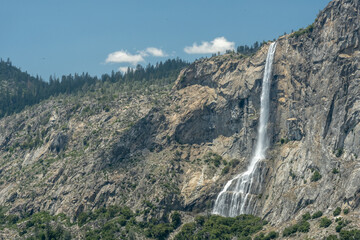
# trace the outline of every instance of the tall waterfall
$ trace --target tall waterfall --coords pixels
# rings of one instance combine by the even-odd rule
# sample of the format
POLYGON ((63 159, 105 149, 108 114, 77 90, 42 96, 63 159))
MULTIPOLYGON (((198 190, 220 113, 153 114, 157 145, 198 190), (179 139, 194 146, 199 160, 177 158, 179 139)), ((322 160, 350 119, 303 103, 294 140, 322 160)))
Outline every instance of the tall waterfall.
POLYGON ((261 99, 260 121, 258 131, 258 138, 254 154, 247 169, 244 173, 238 175, 228 182, 218 196, 213 210, 213 214, 217 214, 229 217, 234 217, 241 214, 250 214, 254 212, 257 195, 261 193, 262 181, 262 167, 261 160, 265 159, 268 145, 267 132, 267 125, 269 117, 269 103, 270 85, 272 74, 272 66, 276 48, 276 41, 270 45, 266 60, 262 86, 261 99))

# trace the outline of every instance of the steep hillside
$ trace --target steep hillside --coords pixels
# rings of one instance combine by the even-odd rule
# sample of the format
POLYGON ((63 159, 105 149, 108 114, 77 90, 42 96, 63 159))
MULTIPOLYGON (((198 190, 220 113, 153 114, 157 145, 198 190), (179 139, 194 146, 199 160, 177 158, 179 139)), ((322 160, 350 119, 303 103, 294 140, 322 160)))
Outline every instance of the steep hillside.
POLYGON ((43 90, 47 87, 47 84, 40 79, 39 78, 35 78, 17 68, 13 66, 10 60, 4 61, 1 58, 0 63, 0 118, 5 115, 20 111, 26 106, 38 103, 42 99, 46 97, 43 90))
POLYGON ((111 75, 103 74, 100 79, 91 76, 87 73, 63 76, 60 79, 50 75, 49 82, 46 82, 37 76, 36 78, 14 66, 9 59, 6 62, 0 59, 0 118, 13 113, 19 112, 28 106, 31 106, 51 97, 61 94, 75 94, 79 92, 85 92, 106 82, 114 83, 118 83, 118 89, 129 89, 136 88, 140 85, 148 87, 154 84, 160 86, 171 85, 182 68, 188 65, 188 63, 178 58, 174 59, 169 59, 163 62, 160 62, 155 65, 148 65, 144 68, 138 64, 135 70, 130 69, 124 74, 112 71, 111 75))
MULTIPOLYGON (((159 232, 168 234, 172 231, 179 213, 183 223, 193 221, 196 214, 209 214, 217 195, 228 180, 245 169, 251 156, 255 142, 259 116, 260 96, 265 61, 269 42, 252 56, 231 53, 197 61, 181 71, 173 88, 150 86, 134 92, 111 82, 104 83, 83 94, 58 96, 0 120, 0 203, 7 214, 14 214, 25 219, 39 211, 47 211, 52 215, 65 214, 70 222, 78 222, 76 226, 69 224, 69 231, 82 239, 87 234, 100 234, 95 231, 105 220, 98 216, 109 215, 109 206, 128 206, 135 214, 116 207, 115 212, 127 220, 120 223, 124 236, 161 238, 159 232), (135 232, 136 228, 147 229, 135 232)), ((263 193, 252 197, 255 205, 251 213, 270 222, 262 232, 280 231, 283 237, 320 239, 331 234, 338 234, 334 226, 345 229, 359 228, 360 178, 360 123, 360 46, 360 4, 358 0, 333 0, 319 15, 314 24, 305 29, 279 38, 275 56, 271 92, 269 133, 270 145, 267 158, 261 165, 263 193), (321 214, 331 221, 330 227, 321 227, 327 220, 319 220, 321 214), (334 221, 339 215, 345 219, 334 221)), ((185 225, 177 240, 200 234, 210 223, 236 224, 235 220, 222 220, 215 217, 203 219, 196 217, 196 224, 185 225)), ((2 232, 4 236, 20 234, 10 228, 2 232)), ((256 230, 248 228, 252 235, 261 229, 261 225, 256 230)))

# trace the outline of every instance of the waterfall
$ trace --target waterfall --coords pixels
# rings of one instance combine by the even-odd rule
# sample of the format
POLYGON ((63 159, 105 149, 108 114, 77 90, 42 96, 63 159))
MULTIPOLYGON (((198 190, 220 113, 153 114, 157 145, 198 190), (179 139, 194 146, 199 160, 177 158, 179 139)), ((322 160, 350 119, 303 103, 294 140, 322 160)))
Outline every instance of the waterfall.
POLYGON ((272 74, 272 66, 276 48, 276 41, 270 45, 266 59, 265 68, 262 85, 260 114, 260 118, 258 132, 258 137, 254 154, 246 171, 236 176, 232 180, 228 181, 223 189, 219 194, 216 200, 214 208, 212 213, 229 217, 234 217, 243 214, 250 214, 254 212, 256 205, 256 200, 261 192, 262 182, 262 174, 263 168, 261 162, 266 156, 266 151, 268 147, 267 130, 267 125, 269 117, 269 103, 270 85, 272 74))

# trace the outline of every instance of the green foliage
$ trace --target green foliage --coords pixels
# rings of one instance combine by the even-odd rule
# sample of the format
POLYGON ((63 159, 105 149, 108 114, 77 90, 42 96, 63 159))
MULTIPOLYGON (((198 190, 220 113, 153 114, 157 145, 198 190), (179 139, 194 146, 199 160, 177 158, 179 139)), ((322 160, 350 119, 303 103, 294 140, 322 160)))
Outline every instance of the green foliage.
POLYGON ((283 235, 284 237, 289 236, 297 232, 309 232, 310 228, 310 223, 305 220, 301 220, 301 221, 284 229, 283 231, 283 235))
POLYGON ((202 226, 204 225, 202 224, 204 224, 206 220, 205 216, 199 215, 195 217, 195 221, 197 225, 202 226))
POLYGON ((322 177, 320 173, 318 173, 320 172, 316 170, 311 177, 311 182, 315 182, 321 179, 322 177))
POLYGON ((337 233, 338 232, 339 232, 350 223, 350 221, 341 219, 339 221, 337 218, 337 224, 338 224, 335 229, 337 233))
POLYGON ((9 224, 16 224, 19 220, 19 216, 11 214, 10 214, 6 216, 6 222, 9 224))
POLYGON ((294 38, 298 38, 298 37, 312 32, 314 28, 314 24, 309 25, 306 29, 305 27, 305 29, 301 28, 297 31, 291 34, 290 37, 294 38))
POLYGON ((341 208, 339 207, 338 207, 334 210, 333 214, 334 216, 338 216, 341 212, 341 208))
MULTIPOLYGON (((31 106, 39 102, 52 96, 56 96, 60 94, 74 94, 80 92, 85 92, 95 87, 104 86, 105 83, 116 84, 121 85, 121 89, 128 90, 132 90, 138 88, 148 87, 152 85, 168 85, 173 83, 176 79, 181 69, 188 65, 188 63, 177 58, 178 59, 171 59, 156 64, 155 66, 150 64, 144 68, 138 65, 134 71, 130 69, 124 74, 117 72, 112 72, 111 75, 106 74, 102 75, 100 79, 96 77, 92 77, 87 73, 63 76, 59 78, 51 76, 47 83, 37 76, 36 78, 31 76, 27 73, 13 66, 10 60, 6 61, 0 60, 0 87, 4 85, 4 90, 0 92, 0 118, 6 115, 21 111, 27 106, 31 106)), ((111 111, 109 107, 105 105, 104 109, 106 112, 111 111)), ((44 119, 41 123, 46 123, 49 119, 44 119)))
POLYGON ((309 222, 305 221, 300 221, 298 224, 298 231, 301 232, 309 232, 310 228, 310 226, 309 222))
POLYGON ((332 223, 333 222, 329 219, 325 217, 323 217, 322 219, 321 217, 320 223, 320 227, 325 228, 329 227, 332 223))
POLYGON ((302 215, 302 219, 306 221, 311 219, 311 214, 308 212, 302 215))
POLYGON ((171 218, 171 222, 174 229, 178 228, 181 224, 181 214, 179 212, 175 211, 176 212, 172 213, 171 218))
POLYGON ((318 211, 314 213, 311 218, 314 219, 321 217, 323 214, 321 211, 318 211))
POLYGON ((114 206, 103 207, 95 211, 91 212, 84 212, 80 214, 77 218, 77 222, 79 226, 84 226, 86 230, 85 235, 85 239, 116 239, 118 235, 128 236, 122 232, 123 227, 130 228, 137 225, 134 214, 128 207, 124 207, 113 205, 114 206), (87 223, 96 223, 97 228, 89 229, 85 227, 87 223))
MULTIPOLYGON (((114 206, 107 206, 99 209, 93 212, 85 212, 79 215, 77 219, 78 225, 86 229, 85 239, 118 239, 120 235, 122 239, 129 239, 131 233, 137 232, 151 238, 160 239, 166 239, 169 234, 176 228, 181 225, 181 215, 177 212, 172 213, 170 217, 171 219, 171 223, 163 222, 153 217, 150 221, 137 222, 135 219, 136 215, 128 207, 114 206), (97 227, 89 230, 87 226, 93 226, 95 222, 97 227)), ((148 201, 144 201, 144 204, 149 208, 153 208, 153 204, 148 201)))
POLYGON ((245 55, 250 55, 256 53, 261 47, 264 43, 264 42, 262 43, 256 42, 251 46, 244 45, 242 46, 238 46, 237 49, 237 53, 239 53, 245 55))
POLYGON ((16 215, 4 215, 4 211, 3 208, 0 208, 0 228, 4 227, 11 228, 17 230, 22 239, 28 239, 32 240, 39 239, 65 239, 63 240, 71 239, 71 233, 65 229, 63 225, 68 223, 66 217, 62 215, 60 216, 52 216, 47 212, 39 212, 32 215, 28 214, 24 214, 20 217, 16 215))
POLYGON ((336 168, 333 168, 332 173, 334 174, 338 174, 339 172, 340 171, 336 168))
POLYGON ((339 157, 343 154, 344 150, 341 148, 337 149, 335 151, 335 156, 338 157, 339 157))
POLYGON ((297 232, 298 230, 298 225, 296 224, 291 226, 290 226, 284 229, 283 231, 283 235, 284 237, 289 236, 297 232))
POLYGON ((131 210, 127 207, 123 207, 115 205, 111 205, 113 206, 103 207, 93 212, 89 211, 80 213, 77 218, 77 225, 82 226, 88 222, 93 220, 102 219, 108 220, 112 219, 116 216, 120 216, 126 220, 128 220, 132 217, 134 216, 134 215, 131 210))
POLYGON ((223 158, 219 155, 215 153, 211 152, 207 153, 204 157, 204 161, 207 163, 212 164, 216 167, 219 167, 221 163, 222 159, 223 158))
POLYGON ((279 237, 279 234, 277 232, 273 231, 271 232, 266 235, 264 233, 260 233, 259 235, 254 238, 254 240, 266 240, 275 239, 279 237))
POLYGON ((159 223, 161 224, 154 225, 150 227, 149 228, 146 233, 146 236, 149 237, 155 238, 161 240, 162 240, 166 239, 169 234, 173 231, 173 227, 168 223, 159 223))
POLYGON ((45 240, 68 240, 72 239, 71 233, 68 231, 64 230, 64 228, 63 227, 59 225, 55 226, 51 226, 48 222, 45 226, 35 226, 35 234, 27 239, 30 240, 44 239, 45 240))
POLYGON ((343 240, 359 240, 360 238, 360 230, 354 229, 352 230, 347 231, 345 230, 341 230, 340 233, 340 239, 343 240))
POLYGON ((80 226, 84 225, 87 221, 89 216, 89 213, 85 212, 83 212, 79 214, 77 218, 77 222, 79 226, 80 226))
POLYGON ((346 216, 349 212, 351 210, 348 208, 347 208, 343 210, 343 212, 346 216))
POLYGON ((196 218, 196 223, 189 223, 184 225, 179 233, 175 237, 176 240, 207 239, 231 239, 236 236, 239 239, 248 239, 252 240, 250 236, 256 233, 261 230, 263 226, 266 222, 257 217, 249 215, 241 215, 234 218, 230 218, 213 215, 208 218, 202 216, 196 218))
POLYGON ((336 232, 340 232, 344 226, 340 225, 337 225, 335 228, 336 232))
POLYGON ((228 173, 230 169, 230 166, 228 165, 226 166, 222 169, 222 170, 221 174, 224 175, 228 173))
POLYGON ((184 224, 180 231, 175 237, 176 240, 186 240, 195 239, 192 234, 196 232, 198 228, 194 222, 193 222, 191 223, 184 224))
POLYGON ((239 160, 237 159, 232 159, 230 162, 231 167, 234 168, 239 164, 239 160))

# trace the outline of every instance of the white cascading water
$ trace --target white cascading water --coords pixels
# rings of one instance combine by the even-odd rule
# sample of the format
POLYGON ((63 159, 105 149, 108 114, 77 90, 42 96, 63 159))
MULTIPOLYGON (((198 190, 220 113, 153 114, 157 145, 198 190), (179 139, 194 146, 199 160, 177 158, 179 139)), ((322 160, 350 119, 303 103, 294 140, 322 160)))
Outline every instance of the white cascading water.
POLYGON ((218 196, 212 213, 228 217, 234 217, 243 214, 252 214, 255 210, 257 195, 261 193, 262 180, 262 173, 263 169, 261 164, 259 164, 266 156, 266 151, 268 146, 267 131, 267 125, 269 117, 270 85, 272 74, 272 66, 276 48, 276 41, 270 45, 266 59, 265 68, 262 85, 260 114, 260 118, 258 132, 258 138, 254 154, 247 169, 244 173, 238 175, 228 182, 218 196))

